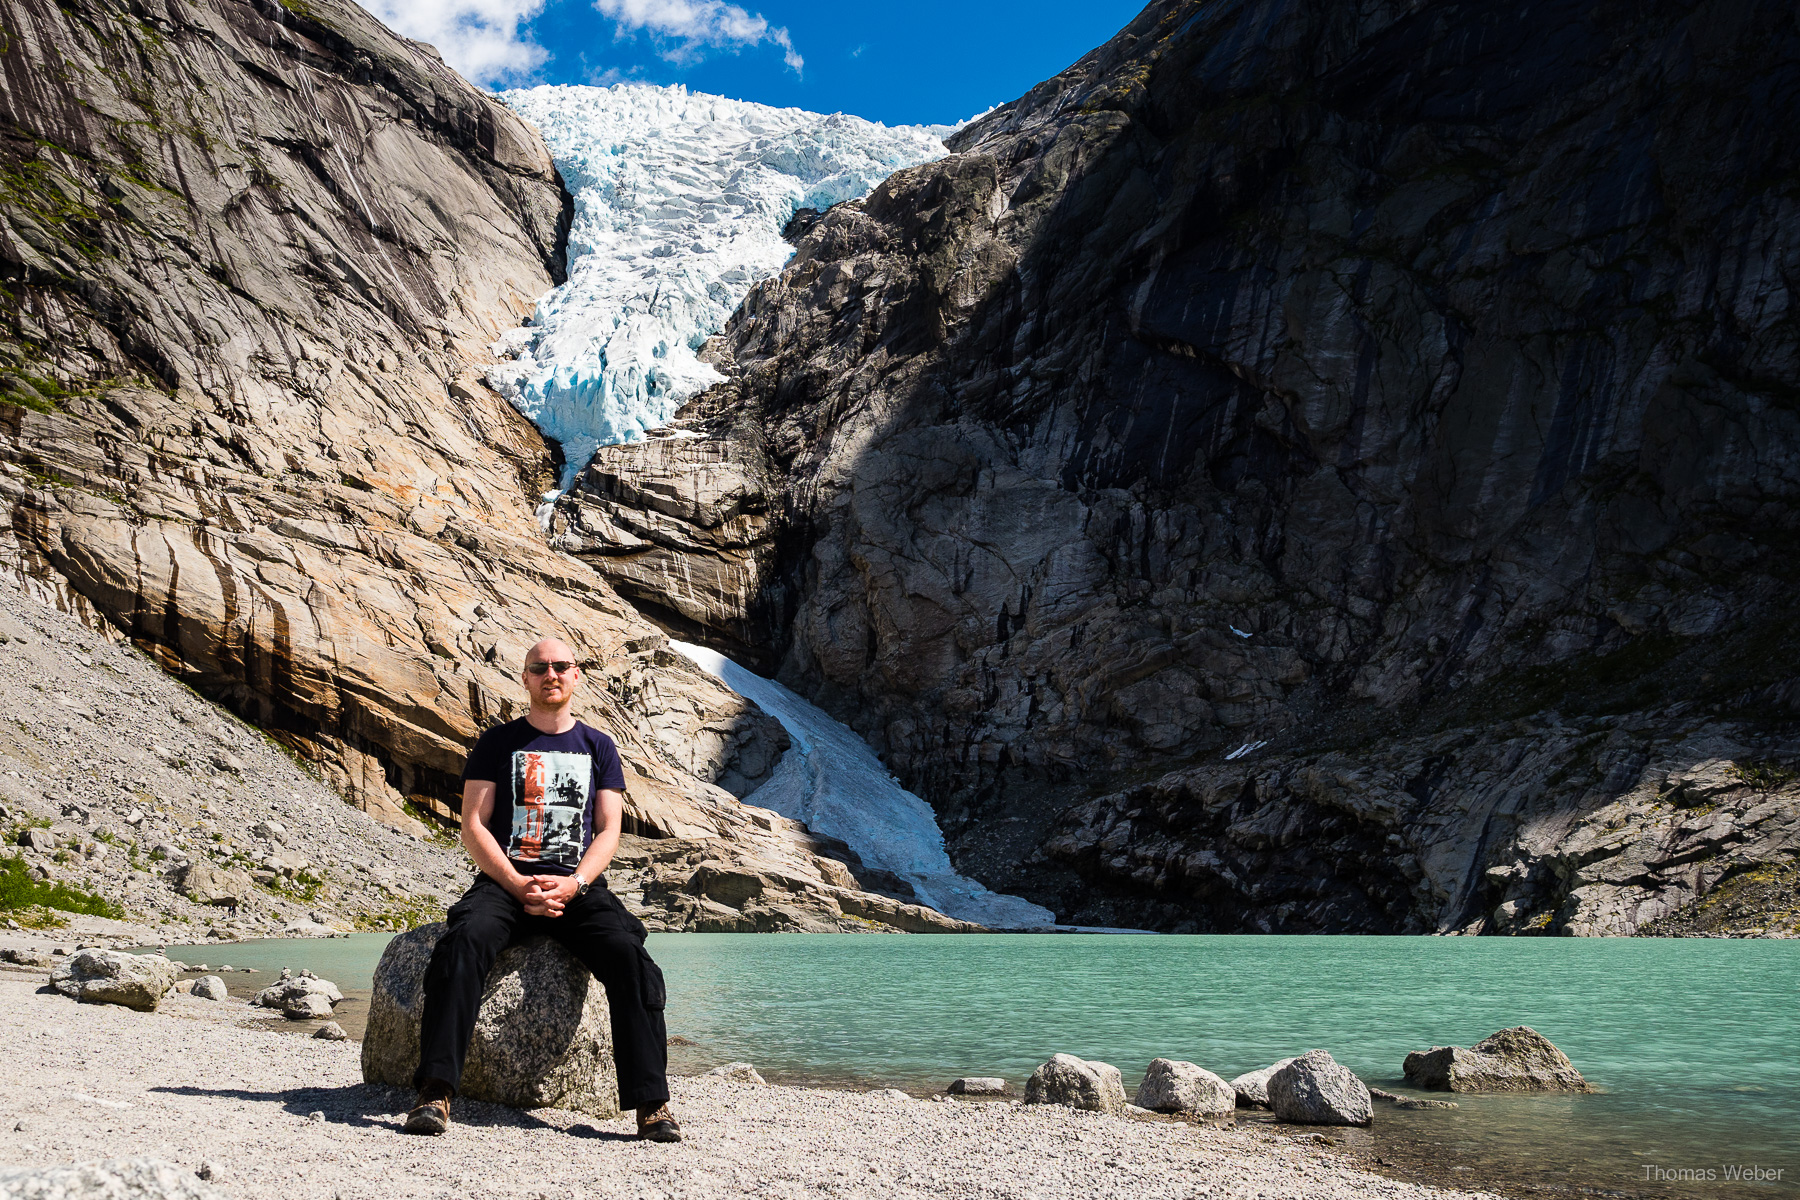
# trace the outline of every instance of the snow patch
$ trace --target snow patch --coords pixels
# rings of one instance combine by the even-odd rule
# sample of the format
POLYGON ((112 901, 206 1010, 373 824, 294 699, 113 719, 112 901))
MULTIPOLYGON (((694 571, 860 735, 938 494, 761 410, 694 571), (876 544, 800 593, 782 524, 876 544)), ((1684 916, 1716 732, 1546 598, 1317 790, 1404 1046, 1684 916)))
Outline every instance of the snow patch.
POLYGON ((978 882, 954 872, 933 812, 923 800, 901 787, 861 737, 776 681, 758 676, 720 654, 702 646, 671 640, 670 645, 737 693, 752 700, 782 724, 793 742, 771 778, 752 794, 752 801, 846 843, 871 867, 887 870, 905 879, 917 892, 920 902, 956 918, 1000 929, 1042 929, 1054 925, 1054 913, 1020 898, 992 892, 978 882))

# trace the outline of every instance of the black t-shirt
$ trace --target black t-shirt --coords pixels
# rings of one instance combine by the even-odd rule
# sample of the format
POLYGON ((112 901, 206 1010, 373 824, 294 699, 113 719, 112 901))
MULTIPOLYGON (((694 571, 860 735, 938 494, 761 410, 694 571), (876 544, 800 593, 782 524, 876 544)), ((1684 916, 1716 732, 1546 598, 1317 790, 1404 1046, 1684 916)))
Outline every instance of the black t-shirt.
POLYGON ((625 790, 622 765, 613 739, 578 720, 568 732, 546 735, 523 717, 483 732, 467 759, 463 781, 493 781, 496 785, 495 803, 487 826, 516 868, 525 874, 572 874, 593 837, 596 793, 600 789, 625 790))

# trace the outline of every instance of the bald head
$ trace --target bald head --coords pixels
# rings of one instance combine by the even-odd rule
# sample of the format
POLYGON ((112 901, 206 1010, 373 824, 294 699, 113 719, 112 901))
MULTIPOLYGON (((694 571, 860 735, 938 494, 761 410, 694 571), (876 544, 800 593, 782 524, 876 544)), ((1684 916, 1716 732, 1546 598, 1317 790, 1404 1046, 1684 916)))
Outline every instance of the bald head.
POLYGON ((576 661, 572 648, 566 642, 556 638, 545 638, 536 643, 527 650, 524 662, 526 667, 536 662, 576 661))

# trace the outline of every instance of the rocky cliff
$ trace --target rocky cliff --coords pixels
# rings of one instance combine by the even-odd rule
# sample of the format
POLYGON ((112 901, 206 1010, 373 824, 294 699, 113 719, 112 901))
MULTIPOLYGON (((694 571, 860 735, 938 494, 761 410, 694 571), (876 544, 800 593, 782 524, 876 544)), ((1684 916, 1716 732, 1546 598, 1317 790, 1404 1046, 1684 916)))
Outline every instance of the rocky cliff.
POLYGON ((731 378, 688 408, 682 438, 604 450, 557 512, 555 535, 665 625, 760 662, 865 734, 900 778, 939 808, 959 868, 1081 921, 1178 929, 1629 932, 1800 852, 1794 543, 1800 516, 1800 331, 1792 312, 1800 261, 1800 22, 1775 0, 1621 5, 1602 0, 1334 5, 1321 0, 1155 0, 1111 43, 955 136, 952 158, 900 173, 868 198, 795 223, 790 267, 756 289, 708 353, 731 378))
POLYGON ((629 767, 628 823, 635 833, 723 842, 715 858, 841 890, 855 882, 802 827, 735 802, 769 773, 786 743, 780 727, 668 650, 664 637, 579 561, 547 549, 532 508, 552 477, 552 454, 537 431, 480 380, 495 360, 488 347, 560 277, 571 203, 536 132, 448 69, 430 48, 400 39, 346 0, 4 0, 0 8, 0 491, 7 520, 0 560, 30 591, 151 653, 167 670, 270 731, 359 805, 402 828, 418 828, 408 805, 448 816, 466 745, 483 726, 514 715, 522 653, 545 630, 563 633, 592 664, 584 716, 617 737, 629 767))

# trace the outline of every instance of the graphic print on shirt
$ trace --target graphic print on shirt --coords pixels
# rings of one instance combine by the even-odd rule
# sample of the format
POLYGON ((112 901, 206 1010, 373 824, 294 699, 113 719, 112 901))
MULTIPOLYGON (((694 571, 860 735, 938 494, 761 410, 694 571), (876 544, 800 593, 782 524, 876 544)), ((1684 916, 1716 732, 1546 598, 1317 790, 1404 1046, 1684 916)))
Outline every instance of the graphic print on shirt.
POLYGON ((514 805, 511 837, 508 849, 509 858, 525 862, 557 862, 572 868, 578 865, 583 851, 582 828, 591 774, 591 758, 588 754, 553 751, 516 751, 513 756, 514 805))

